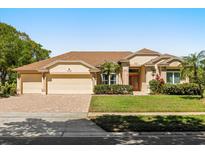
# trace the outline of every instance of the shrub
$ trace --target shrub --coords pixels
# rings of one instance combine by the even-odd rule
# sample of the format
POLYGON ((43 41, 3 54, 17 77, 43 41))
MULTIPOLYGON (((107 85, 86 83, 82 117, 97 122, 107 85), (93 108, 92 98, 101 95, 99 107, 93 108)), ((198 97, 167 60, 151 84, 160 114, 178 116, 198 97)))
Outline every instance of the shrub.
POLYGON ((162 92, 162 88, 164 84, 164 80, 158 76, 157 75, 156 79, 151 80, 149 83, 150 88, 151 92, 151 93, 156 94, 158 94, 162 92))
POLYGON ((17 84, 14 83, 10 84, 9 88, 10 86, 9 94, 12 96, 16 95, 17 87, 16 89, 16 85, 17 84))
POLYGON ((132 86, 128 85, 105 85, 101 84, 103 85, 96 85, 94 88, 94 93, 97 94, 132 94, 133 90, 132 86))
POLYGON ((16 84, 14 83, 9 84, 7 81, 4 85, 0 84, 0 95, 4 97, 7 97, 16 95, 16 84))
POLYGON ((191 83, 185 83, 181 84, 164 84, 162 89, 162 93, 164 94, 175 95, 200 95, 200 90, 197 84, 191 83))

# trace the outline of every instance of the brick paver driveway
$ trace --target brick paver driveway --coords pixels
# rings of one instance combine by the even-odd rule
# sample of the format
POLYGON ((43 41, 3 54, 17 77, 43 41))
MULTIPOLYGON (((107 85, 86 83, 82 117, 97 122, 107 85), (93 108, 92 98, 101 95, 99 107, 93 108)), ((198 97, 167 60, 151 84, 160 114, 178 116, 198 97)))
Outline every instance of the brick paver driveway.
POLYGON ((41 112, 46 113, 50 112, 55 113, 55 112, 62 113, 73 112, 77 113, 82 112, 88 112, 91 96, 92 95, 50 95, 30 94, 26 94, 24 95, 7 98, 1 98, 0 101, 0 112, 30 112, 41 112))

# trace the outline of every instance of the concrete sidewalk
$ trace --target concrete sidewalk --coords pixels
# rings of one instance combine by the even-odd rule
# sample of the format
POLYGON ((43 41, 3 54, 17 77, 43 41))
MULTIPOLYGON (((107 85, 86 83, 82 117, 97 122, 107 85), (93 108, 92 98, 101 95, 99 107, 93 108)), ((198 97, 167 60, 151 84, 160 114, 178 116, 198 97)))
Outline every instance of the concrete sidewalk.
POLYGON ((0 118, 48 118, 53 119, 51 118, 62 119, 76 119, 87 118, 88 113, 86 112, 64 112, 60 113, 52 112, 30 112, 32 113, 26 112, 0 112, 0 118))

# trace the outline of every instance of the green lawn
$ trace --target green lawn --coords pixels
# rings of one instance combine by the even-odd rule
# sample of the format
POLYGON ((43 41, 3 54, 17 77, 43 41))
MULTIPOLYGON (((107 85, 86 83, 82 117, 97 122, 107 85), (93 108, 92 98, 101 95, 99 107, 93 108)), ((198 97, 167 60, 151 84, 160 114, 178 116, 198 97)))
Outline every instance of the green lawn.
POLYGON ((105 130, 109 132, 119 132, 138 131, 144 131, 142 132, 150 131, 154 132, 155 131, 205 131, 205 115, 197 116, 111 116, 107 115, 109 116, 102 116, 94 118, 91 118, 92 121, 105 130))
POLYGON ((90 112, 200 112, 204 111, 205 113, 205 100, 200 98, 199 96, 180 96, 160 95, 152 95, 150 96, 93 96, 91 102, 90 108, 90 112))

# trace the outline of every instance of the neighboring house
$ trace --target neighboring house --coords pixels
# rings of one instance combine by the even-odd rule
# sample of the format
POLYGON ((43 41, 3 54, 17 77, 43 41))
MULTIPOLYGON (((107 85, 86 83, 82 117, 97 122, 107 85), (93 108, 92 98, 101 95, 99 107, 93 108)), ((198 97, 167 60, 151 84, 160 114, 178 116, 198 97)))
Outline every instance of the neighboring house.
POLYGON ((26 65, 15 69, 18 73, 17 86, 17 90, 19 94, 30 93, 55 94, 92 94, 94 85, 99 84, 115 84, 132 85, 134 90, 135 91, 139 91, 143 93, 149 93, 149 81, 155 78, 157 74, 161 76, 166 82, 176 84, 174 83, 187 82, 189 81, 180 81, 180 70, 181 59, 175 56, 167 54, 161 54, 158 52, 147 49, 142 49, 134 53, 130 52, 70 52, 45 60, 26 65), (106 74, 102 74, 100 70, 100 65, 107 61, 118 62, 121 67, 121 72, 118 74, 112 74, 108 77, 106 74))

